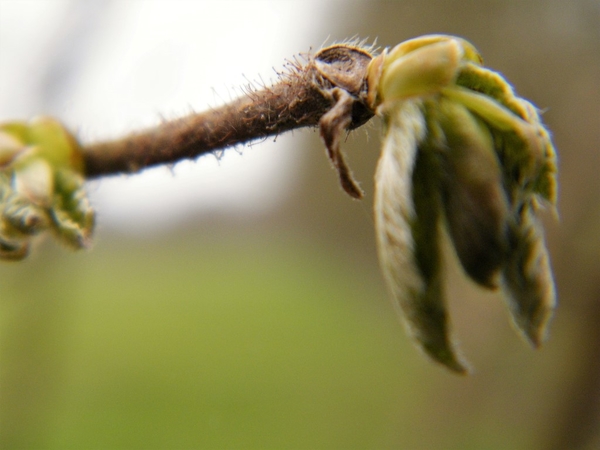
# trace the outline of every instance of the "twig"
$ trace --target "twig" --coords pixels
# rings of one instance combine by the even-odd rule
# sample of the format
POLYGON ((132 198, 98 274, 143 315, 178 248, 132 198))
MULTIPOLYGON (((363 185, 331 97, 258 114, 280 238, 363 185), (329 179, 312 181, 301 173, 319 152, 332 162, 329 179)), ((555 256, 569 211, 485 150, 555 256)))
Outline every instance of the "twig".
POLYGON ((87 179, 122 173, 133 173, 148 167, 196 157, 217 150, 278 134, 297 128, 320 125, 331 158, 339 172, 343 187, 354 197, 360 197, 361 193, 354 188, 349 171, 345 165, 339 149, 339 140, 330 137, 363 124, 374 115, 366 105, 366 68, 372 56, 366 49, 344 44, 339 44, 324 49, 306 58, 306 63, 292 62, 275 85, 258 90, 250 89, 244 96, 224 106, 164 123, 148 130, 113 141, 91 144, 84 147, 85 173, 87 179), (337 109, 345 116, 343 129, 339 127, 340 119, 337 109), (341 101, 345 102, 346 108, 333 109, 341 101))

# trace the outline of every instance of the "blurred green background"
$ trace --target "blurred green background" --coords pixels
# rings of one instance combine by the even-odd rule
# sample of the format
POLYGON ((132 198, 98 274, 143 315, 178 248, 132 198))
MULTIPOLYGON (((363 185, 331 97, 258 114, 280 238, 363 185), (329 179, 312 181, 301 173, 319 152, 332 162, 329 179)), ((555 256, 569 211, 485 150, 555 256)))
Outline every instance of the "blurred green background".
POLYGON ((560 302, 547 344, 535 352, 514 333, 501 299, 471 286, 454 267, 449 268, 448 295, 454 331, 476 372, 469 378, 460 378, 429 362, 411 345, 393 311, 377 266, 371 209, 373 175, 378 153, 379 123, 351 134, 344 147, 355 173, 368 194, 362 203, 352 201, 340 191, 316 132, 294 132, 294 156, 301 164, 300 181, 283 204, 267 214, 235 217, 226 214, 198 215, 169 232, 135 238, 103 228, 101 211, 94 250, 74 254, 45 241, 26 263, 0 265, 0 448, 99 449, 167 448, 332 449, 591 449, 600 446, 600 179, 600 4, 596 1, 417 1, 336 2, 325 19, 331 41, 354 36, 375 38, 384 47, 415 36, 435 32, 459 34, 475 43, 489 66, 504 73, 520 93, 541 107, 560 154, 560 221, 544 216, 560 302))

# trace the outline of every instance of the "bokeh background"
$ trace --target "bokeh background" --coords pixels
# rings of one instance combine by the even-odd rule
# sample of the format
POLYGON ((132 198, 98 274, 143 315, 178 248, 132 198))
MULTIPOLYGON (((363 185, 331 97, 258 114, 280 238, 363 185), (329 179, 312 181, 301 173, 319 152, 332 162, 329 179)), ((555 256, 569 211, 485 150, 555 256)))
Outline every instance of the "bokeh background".
POLYGON ((464 36, 477 46, 489 66, 505 74, 520 94, 540 106, 560 155, 560 220, 543 215, 558 288, 559 305, 547 344, 535 352, 514 332, 501 298, 472 287, 452 263, 448 270, 448 295, 454 331, 476 372, 470 377, 458 377, 427 361, 410 343, 396 317, 378 269, 372 221, 372 179, 379 150, 380 124, 377 120, 351 134, 344 146, 350 163, 367 194, 364 202, 353 201, 341 191, 315 130, 305 130, 186 163, 133 176, 91 182, 88 186, 99 216, 94 250, 74 254, 45 240, 25 263, 0 265, 0 448, 393 449, 591 449, 600 447, 600 69, 600 3, 596 0, 217 1, 114 1, 0 0, 0 120, 23 119, 43 112, 63 119, 86 142, 113 137, 234 98, 248 81, 268 82, 288 57, 357 35, 383 47, 423 34, 446 33, 464 36))

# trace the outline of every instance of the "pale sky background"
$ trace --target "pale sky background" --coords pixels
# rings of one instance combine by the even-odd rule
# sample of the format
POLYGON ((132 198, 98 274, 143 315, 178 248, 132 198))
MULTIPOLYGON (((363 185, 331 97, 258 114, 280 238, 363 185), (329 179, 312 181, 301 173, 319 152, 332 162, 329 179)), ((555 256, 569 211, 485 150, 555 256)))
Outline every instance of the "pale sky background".
MULTIPOLYGON (((286 60, 301 52, 319 48, 328 37, 324 20, 337 1, 256 1, 130 0, 124 1, 92 0, 0 0, 0 120, 25 119, 41 113, 50 114, 62 120, 85 142, 116 137, 157 123, 163 118, 173 118, 219 104, 238 95, 239 87, 251 80, 272 80, 286 60)), ((136 176, 112 178, 90 183, 88 187, 102 228, 116 228, 123 231, 154 233, 195 214, 229 213, 233 215, 262 214, 277 206, 294 186, 296 169, 302 165, 302 157, 289 151, 294 144, 293 136, 285 135, 256 145, 226 151, 221 160, 209 155, 197 161, 180 163, 172 169, 157 168, 136 176)))

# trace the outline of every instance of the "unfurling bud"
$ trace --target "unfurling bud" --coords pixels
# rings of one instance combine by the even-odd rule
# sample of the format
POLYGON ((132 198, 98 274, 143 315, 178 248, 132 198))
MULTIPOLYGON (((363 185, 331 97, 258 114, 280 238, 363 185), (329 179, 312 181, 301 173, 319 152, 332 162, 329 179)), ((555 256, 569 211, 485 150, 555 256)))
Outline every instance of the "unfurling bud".
POLYGON ((452 344, 443 293, 439 226, 445 225, 460 262, 468 276, 479 285, 491 289, 501 286, 516 325, 536 347, 542 342, 556 302, 550 265, 541 230, 535 218, 535 209, 541 200, 556 202, 556 158, 554 148, 534 106, 517 96, 502 76, 480 66, 482 61, 475 48, 461 38, 435 35, 411 40, 373 59, 368 71, 369 103, 385 121, 384 143, 375 178, 375 220, 381 266, 392 295, 411 334, 426 353, 452 370, 463 373, 466 366, 452 344))
POLYGON ((19 260, 25 258, 29 252, 31 238, 46 230, 50 230, 63 242, 74 248, 83 248, 89 244, 94 224, 94 213, 89 204, 84 190, 83 161, 80 148, 74 137, 58 122, 49 118, 37 118, 28 123, 22 122, 0 124, 0 258, 7 260, 19 260))
POLYGON ((375 178, 375 224, 380 262, 385 279, 409 333, 431 358, 460 373, 467 372, 466 365, 457 354, 450 338, 443 290, 439 242, 440 210, 439 193, 435 192, 431 178, 436 176, 431 163, 430 154, 417 152, 426 132, 426 124, 418 102, 408 102, 399 105, 391 114, 385 116, 386 128, 382 151, 375 178))
POLYGON ((500 269, 506 257, 509 207, 502 183, 502 174, 498 158, 494 150, 493 138, 488 128, 461 104, 442 99, 439 103, 439 122, 444 135, 445 147, 440 151, 443 169, 441 175, 445 214, 449 233, 460 261, 467 274, 480 285, 490 288, 497 288, 500 269))
POLYGON ((532 205, 528 205, 514 218, 510 230, 510 247, 509 257, 505 265, 503 275, 504 284, 503 286, 509 308, 516 326, 520 329, 534 347, 539 347, 545 338, 548 323, 556 306, 555 291, 548 253, 544 243, 541 227, 534 215, 532 205))

